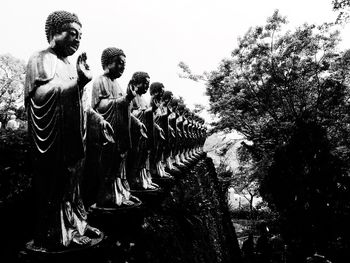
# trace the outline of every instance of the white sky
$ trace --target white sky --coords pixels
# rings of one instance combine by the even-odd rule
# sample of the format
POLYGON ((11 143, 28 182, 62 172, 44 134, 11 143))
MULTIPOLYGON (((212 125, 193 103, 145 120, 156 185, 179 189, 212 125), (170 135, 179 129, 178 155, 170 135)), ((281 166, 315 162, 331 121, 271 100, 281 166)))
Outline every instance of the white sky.
MULTIPOLYGON (((279 9, 282 15, 286 15, 292 27, 298 26, 305 22, 312 23, 318 23, 335 21, 336 14, 332 10, 331 0, 244 0, 102 0, 59 0, 55 1, 43 0, 2 0, 0 4, 1 13, 0 18, 1 35, 0 42, 0 54, 9 53, 26 61, 34 51, 46 48, 47 44, 44 30, 45 20, 51 11, 64 10, 76 13, 83 25, 82 30, 83 34, 81 43, 78 53, 85 51, 88 57, 88 61, 95 77, 102 73, 100 58, 103 49, 112 46, 123 49, 127 57, 126 69, 119 82, 125 91, 126 85, 134 72, 139 70, 149 72, 152 81, 157 81, 161 82, 176 95, 182 95, 190 108, 195 103, 208 104, 208 99, 204 96, 205 88, 203 84, 184 79, 178 77, 179 70, 178 63, 183 61, 190 66, 194 73, 215 70, 222 59, 230 56, 230 52, 236 47, 237 37, 243 35, 251 26, 264 25, 267 17, 271 16, 275 9, 279 9)), ((350 47, 349 25, 342 29, 343 47, 350 47)), ((73 62, 77 56, 73 56, 71 60, 73 62)))

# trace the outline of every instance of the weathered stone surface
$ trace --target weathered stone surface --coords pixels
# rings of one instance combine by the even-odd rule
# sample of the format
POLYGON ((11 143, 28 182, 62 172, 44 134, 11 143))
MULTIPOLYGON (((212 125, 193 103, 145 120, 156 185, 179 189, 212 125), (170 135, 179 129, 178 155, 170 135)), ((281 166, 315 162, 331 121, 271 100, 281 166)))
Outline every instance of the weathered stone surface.
MULTIPOLYGON (((175 183, 165 194, 158 203, 154 202, 143 206, 135 210, 117 214, 115 218, 100 218, 89 214, 90 223, 104 231, 106 238, 99 247, 93 251, 80 252, 83 256, 95 262, 182 262, 207 263, 224 262, 240 262, 240 252, 234 228, 230 220, 224 192, 218 180, 212 160, 204 155, 198 162, 180 176, 175 176, 175 183)), ((0 246, 0 262, 33 262, 22 252, 25 248, 25 244, 32 238, 34 218, 30 211, 33 205, 31 191, 26 188, 16 199, 0 208, 0 223, 4 228, 3 237, 0 246), (18 221, 19 215, 26 215, 24 221, 18 221)))

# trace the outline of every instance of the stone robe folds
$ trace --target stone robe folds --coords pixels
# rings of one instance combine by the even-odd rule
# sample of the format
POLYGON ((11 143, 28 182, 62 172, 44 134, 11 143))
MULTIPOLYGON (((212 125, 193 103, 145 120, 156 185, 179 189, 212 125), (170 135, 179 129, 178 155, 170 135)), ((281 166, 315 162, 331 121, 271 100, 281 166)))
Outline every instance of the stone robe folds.
POLYGON ((160 107, 155 111, 154 118, 155 125, 154 138, 154 147, 152 152, 151 150, 151 168, 154 164, 156 170, 152 172, 156 174, 156 175, 160 177, 168 176, 170 175, 165 172, 165 168, 163 163, 165 151, 168 145, 169 134, 169 126, 168 121, 169 111, 167 107, 160 107), (164 138, 160 137, 159 127, 163 130, 164 138), (157 129, 156 126, 157 124, 159 128, 157 129))
POLYGON ((92 106, 97 112, 101 114, 106 121, 110 123, 114 131, 113 138, 116 143, 104 143, 96 139, 95 144, 97 142, 99 149, 93 153, 95 157, 93 159, 101 161, 97 166, 99 167, 98 174, 99 180, 98 184, 97 205, 101 207, 112 206, 119 206, 130 199, 130 188, 126 176, 126 158, 128 150, 131 148, 130 125, 131 121, 130 112, 130 104, 127 100, 117 82, 112 80, 102 74, 93 84, 92 99, 92 106), (99 109, 99 104, 102 99, 107 99, 110 101, 107 108, 103 110, 99 109))
POLYGON ((152 178, 149 172, 149 156, 151 147, 154 143, 153 132, 154 127, 153 116, 153 112, 151 108, 148 108, 148 106, 144 99, 140 95, 136 95, 132 102, 131 109, 132 114, 141 122, 144 124, 147 130, 147 139, 142 136, 138 127, 132 122, 131 128, 132 148, 130 154, 128 158, 128 178, 131 185, 133 189, 153 189, 158 186, 152 182, 152 178))
POLYGON ((82 92, 77 85, 66 89, 62 89, 62 84, 77 79, 76 67, 63 61, 50 48, 36 53, 29 60, 27 68, 25 88, 25 100, 28 113, 28 126, 30 142, 30 149, 34 173, 34 183, 36 195, 37 224, 34 239, 34 245, 41 247, 54 247, 58 245, 68 246, 76 234, 84 235, 87 228, 86 213, 81 199, 79 186, 85 154, 84 143, 84 122, 81 101, 82 92), (40 98, 36 94, 37 87, 55 83, 40 98))

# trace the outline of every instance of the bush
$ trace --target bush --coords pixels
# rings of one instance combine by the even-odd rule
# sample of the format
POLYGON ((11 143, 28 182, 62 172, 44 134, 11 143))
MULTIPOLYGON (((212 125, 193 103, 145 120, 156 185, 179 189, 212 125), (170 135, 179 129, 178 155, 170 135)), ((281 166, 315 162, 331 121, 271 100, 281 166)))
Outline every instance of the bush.
POLYGON ((15 131, 9 130, 0 130, 0 202, 4 203, 13 201, 14 199, 19 197, 21 193, 30 189, 31 185, 32 177, 28 153, 29 145, 27 130, 24 129, 20 129, 15 131))

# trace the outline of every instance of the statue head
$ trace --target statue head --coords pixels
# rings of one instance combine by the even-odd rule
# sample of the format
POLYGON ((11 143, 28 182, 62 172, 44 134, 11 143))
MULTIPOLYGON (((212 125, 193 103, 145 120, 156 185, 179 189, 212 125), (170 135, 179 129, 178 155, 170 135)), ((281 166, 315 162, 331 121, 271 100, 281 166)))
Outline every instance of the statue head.
POLYGON ((45 26, 46 37, 51 46, 59 56, 65 57, 73 55, 77 50, 79 48, 81 36, 81 24, 78 18, 75 14, 65 11, 55 11, 48 16, 46 21, 45 26))
POLYGON ((170 101, 168 106, 169 106, 170 111, 175 112, 176 112, 177 108, 179 104, 179 100, 176 98, 172 98, 171 101, 170 101))
POLYGON ((190 114, 190 112, 189 108, 185 107, 183 113, 184 117, 188 118, 190 114))
POLYGON ((128 85, 128 89, 130 89, 130 92, 133 92, 139 95, 142 95, 146 93, 149 87, 150 78, 148 74, 149 73, 139 71, 134 73, 128 85))
POLYGON ((150 104, 153 110, 155 110, 160 106, 162 95, 163 97, 164 91, 164 86, 162 83, 158 82, 153 82, 150 86, 150 91, 151 99, 150 104))
POLYGON ((164 85, 162 83, 158 82, 153 82, 150 86, 150 95, 156 99, 158 101, 160 101, 164 93, 164 85))
POLYGON ((101 61, 102 67, 106 74, 113 80, 120 77, 123 73, 125 69, 126 59, 125 53, 120 49, 114 47, 111 47, 104 49, 101 56, 101 61))
POLYGON ((165 91, 164 92, 161 99, 163 106, 166 107, 168 106, 173 97, 173 93, 170 91, 167 90, 165 91))
POLYGON ((185 105, 181 103, 180 102, 177 108, 179 115, 183 115, 185 107, 185 105))

